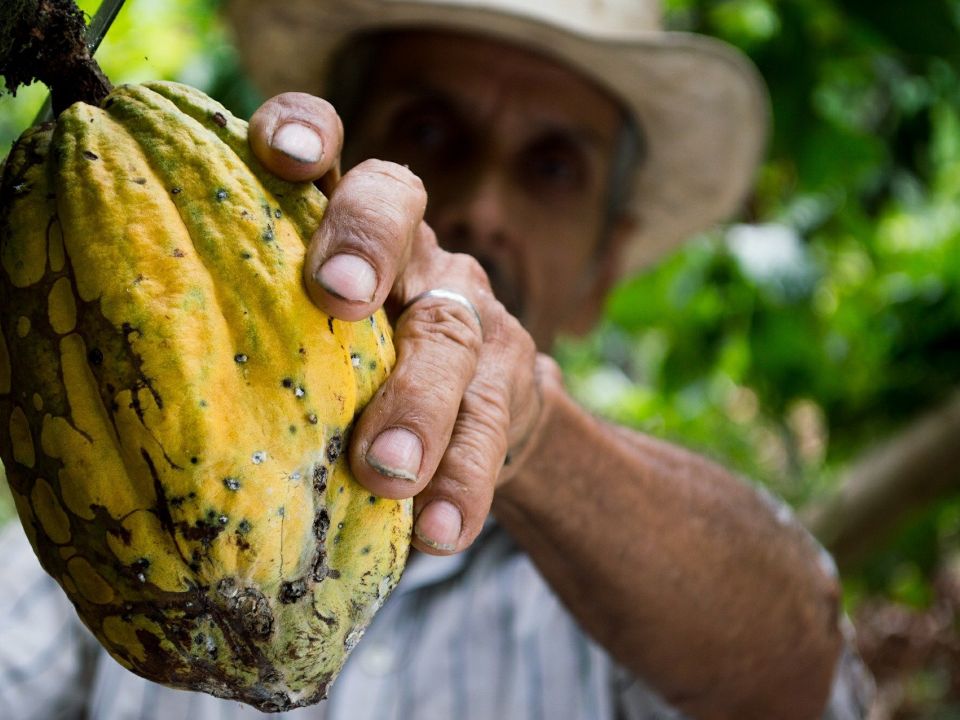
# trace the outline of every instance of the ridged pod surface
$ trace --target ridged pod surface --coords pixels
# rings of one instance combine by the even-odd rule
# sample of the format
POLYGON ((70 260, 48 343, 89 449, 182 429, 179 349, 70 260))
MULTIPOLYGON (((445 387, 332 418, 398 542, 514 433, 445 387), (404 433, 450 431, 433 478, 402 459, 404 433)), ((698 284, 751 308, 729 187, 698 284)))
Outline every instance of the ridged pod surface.
POLYGON ((44 568, 61 584, 90 630, 122 665, 152 680, 245 702, 271 712, 319 701, 374 613, 399 579, 410 546, 411 504, 371 496, 350 475, 344 452, 352 421, 388 373, 395 358, 388 324, 382 313, 356 324, 333 320, 311 305, 300 280, 306 243, 326 204, 314 186, 285 184, 265 172, 248 150, 246 125, 197 90, 168 82, 118 87, 99 108, 77 102, 50 125, 25 132, 7 159, 0 191, 0 451, 23 526, 44 568))

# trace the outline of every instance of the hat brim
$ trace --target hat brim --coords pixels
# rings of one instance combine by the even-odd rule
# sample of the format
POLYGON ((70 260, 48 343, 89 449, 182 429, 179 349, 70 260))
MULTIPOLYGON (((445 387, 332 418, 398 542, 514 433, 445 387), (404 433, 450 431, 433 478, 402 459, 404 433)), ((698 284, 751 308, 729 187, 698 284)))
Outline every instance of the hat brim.
POLYGON ((750 188, 766 144, 769 112, 765 85, 753 65, 738 50, 716 39, 687 33, 650 31, 607 37, 582 35, 531 17, 505 14, 502 10, 465 6, 453 0, 407 1, 353 0, 323 5, 311 0, 289 0, 279 5, 256 0, 233 0, 226 9, 249 73, 259 88, 269 94, 292 90, 321 93, 329 62, 341 46, 358 33, 392 29, 448 29, 498 37, 534 49, 574 68, 610 91, 635 115, 644 135, 645 155, 636 177, 630 207, 637 220, 636 230, 627 243, 622 261, 623 274, 652 264, 694 234, 730 217, 738 210, 750 188))

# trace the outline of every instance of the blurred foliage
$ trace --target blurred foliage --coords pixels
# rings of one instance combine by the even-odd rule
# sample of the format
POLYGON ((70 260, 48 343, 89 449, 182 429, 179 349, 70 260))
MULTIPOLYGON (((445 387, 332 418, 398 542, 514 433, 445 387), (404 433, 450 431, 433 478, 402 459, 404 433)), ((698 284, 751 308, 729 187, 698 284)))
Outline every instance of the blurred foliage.
MULTIPOLYGON (((740 223, 699 237, 647 274, 621 283, 610 299, 602 326, 586 340, 563 342, 558 351, 573 392, 598 413, 699 449, 766 485, 798 506, 831 490, 846 464, 960 386, 960 0, 917 0, 909 5, 861 0, 665 0, 671 27, 718 36, 741 48, 755 61, 770 88, 773 129, 768 156, 740 223)), ((179 79, 202 88, 245 117, 258 99, 242 76, 212 0, 129 0, 97 56, 115 83, 157 77, 179 79)), ((920 607, 931 601, 930 579, 944 554, 960 546, 960 495, 947 498, 918 514, 845 581, 852 606, 865 595, 883 595, 920 607)), ((34 117, 44 92, 31 87, 14 98, 0 98, 0 142, 4 148, 34 117)), ((97 2, 80 3, 90 13, 97 2)))
MULTIPOLYGON (((774 125, 767 158, 740 224, 704 235, 649 273, 623 283, 610 298, 603 327, 586 341, 565 344, 560 351, 573 391, 597 412, 700 449, 767 485, 798 506, 831 490, 846 465, 924 410, 938 405, 960 384, 960 4, 954 0, 919 0, 909 6, 853 0, 668 0, 668 18, 673 28, 717 35, 746 51, 769 84, 774 125)), ((933 600, 931 577, 960 546, 960 491, 911 516, 885 546, 877 548, 844 582, 851 612, 866 597, 885 597, 921 610, 933 600)))
MULTIPOLYGON (((672 0, 667 3, 671 26, 718 36, 740 47, 754 60, 769 85, 774 124, 768 157, 741 224, 701 237, 650 273, 623 283, 610 299, 603 328, 586 342, 565 345, 561 352, 577 394, 601 413, 688 444, 729 463, 799 504, 830 489, 846 463, 925 409, 937 405, 960 381, 960 2, 921 0, 903 14, 892 4, 826 0, 672 0)), ((956 500, 934 507, 866 565, 864 579, 870 590, 902 594, 904 569, 921 584, 944 546, 931 538, 956 515, 956 500)))

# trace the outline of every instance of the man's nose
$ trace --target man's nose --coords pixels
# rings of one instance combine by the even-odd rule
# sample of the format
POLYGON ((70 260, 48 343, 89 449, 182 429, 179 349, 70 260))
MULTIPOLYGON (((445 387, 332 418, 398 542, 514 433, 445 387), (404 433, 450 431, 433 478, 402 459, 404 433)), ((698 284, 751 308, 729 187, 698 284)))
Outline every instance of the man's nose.
POLYGON ((509 213, 510 201, 506 180, 499 173, 484 172, 458 188, 450 188, 445 199, 435 205, 430 222, 441 244, 450 251, 482 254, 500 249, 507 240, 510 221, 509 213))

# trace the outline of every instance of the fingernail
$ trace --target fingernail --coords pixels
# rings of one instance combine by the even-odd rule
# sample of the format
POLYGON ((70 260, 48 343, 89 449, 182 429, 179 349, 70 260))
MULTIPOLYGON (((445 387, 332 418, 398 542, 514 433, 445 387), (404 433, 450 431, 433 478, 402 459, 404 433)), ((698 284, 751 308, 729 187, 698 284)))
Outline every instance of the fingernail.
POLYGON ((415 526, 415 533, 422 542, 432 548, 443 551, 451 552, 456 549, 462 526, 462 520, 459 510, 450 502, 443 500, 433 500, 420 513, 415 526))
POLYGON ((400 428, 392 428, 384 431, 374 440, 366 455, 367 462, 380 473, 389 477, 416 482, 422 458, 422 448, 419 438, 410 431, 400 428))
POLYGON ((366 260, 355 255, 345 253, 332 256, 326 261, 315 274, 315 279, 326 291, 339 298, 356 303, 368 303, 372 300, 377 288, 377 278, 374 269, 366 260))
POLYGON ((322 157, 323 151, 322 141, 318 133, 312 129, 299 123, 287 123, 280 126, 274 133, 271 139, 271 147, 276 150, 301 163, 310 164, 319 162, 322 157))

